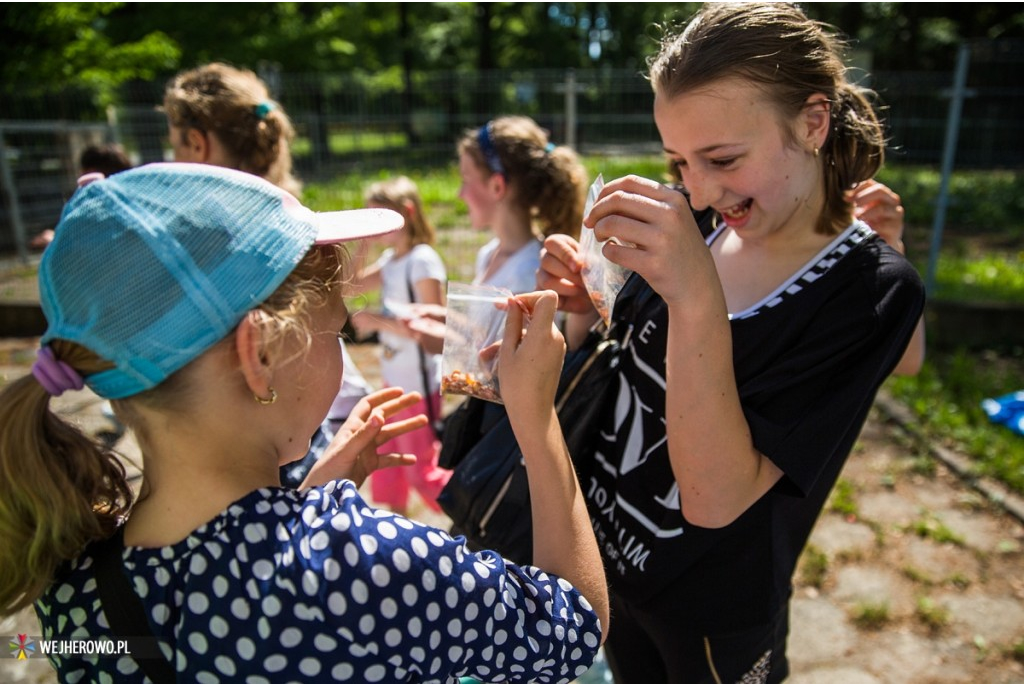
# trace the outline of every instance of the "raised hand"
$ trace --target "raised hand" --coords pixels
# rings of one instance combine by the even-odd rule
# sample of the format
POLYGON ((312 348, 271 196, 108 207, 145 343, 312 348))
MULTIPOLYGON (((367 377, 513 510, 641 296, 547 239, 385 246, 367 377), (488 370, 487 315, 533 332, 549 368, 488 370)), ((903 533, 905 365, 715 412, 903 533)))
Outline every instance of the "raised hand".
POLYGON ((854 215, 869 225, 888 244, 902 254, 906 254, 902 240, 904 228, 904 211, 900 196, 886 186, 874 180, 868 180, 857 185, 849 194, 849 198, 854 204, 854 215))
POLYGON ((303 486, 319 485, 335 479, 350 479, 358 486, 374 471, 381 468, 412 465, 416 460, 414 455, 393 453, 377 454, 377 447, 393 438, 426 425, 429 419, 423 414, 411 418, 385 425, 388 418, 420 401, 421 395, 415 392, 407 393, 400 388, 384 388, 368 395, 358 402, 331 442, 305 479, 303 486))

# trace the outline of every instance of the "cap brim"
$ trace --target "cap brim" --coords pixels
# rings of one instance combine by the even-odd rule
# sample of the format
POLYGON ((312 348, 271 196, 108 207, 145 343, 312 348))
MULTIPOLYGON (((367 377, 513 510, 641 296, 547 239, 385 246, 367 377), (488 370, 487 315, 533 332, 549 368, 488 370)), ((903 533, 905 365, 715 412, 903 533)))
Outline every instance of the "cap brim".
POLYGON ((396 211, 380 208, 360 209, 315 213, 317 223, 319 228, 318 235, 314 242, 318 245, 329 244, 379 236, 399 230, 404 226, 404 217, 396 211))

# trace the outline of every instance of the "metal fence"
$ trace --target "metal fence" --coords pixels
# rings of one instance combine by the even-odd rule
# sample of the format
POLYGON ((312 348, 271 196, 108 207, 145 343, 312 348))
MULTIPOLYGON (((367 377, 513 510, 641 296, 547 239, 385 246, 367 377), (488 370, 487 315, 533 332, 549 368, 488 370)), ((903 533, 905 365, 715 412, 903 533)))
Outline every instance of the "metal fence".
MULTIPOLYGON (((621 70, 567 71, 513 71, 416 73, 408 85, 388 76, 364 77, 338 74, 280 74, 272 71, 260 72, 295 123, 298 139, 293 147, 296 168, 305 181, 318 181, 348 172, 453 163, 455 138, 466 128, 474 127, 498 114, 526 113, 552 132, 553 140, 574 146, 582 154, 657 153, 660 147, 653 120, 651 87, 641 73, 621 70)), ((161 101, 164 82, 126 84, 120 91, 117 105, 99 108, 89 92, 71 89, 43 96, 7 94, 0 115, 0 252, 25 253, 26 240, 38 231, 53 226, 67 197, 73 192, 79 152, 91 142, 114 141, 123 144, 136 164, 169 158, 165 120, 155 106, 161 101)), ((1020 124, 1024 110, 1024 88, 1018 80, 1024 60, 1024 41, 972 43, 970 67, 955 158, 957 167, 1020 169, 1024 160, 1024 133, 1020 124)), ((866 83, 879 94, 891 139, 890 164, 929 164, 938 169, 942 159, 953 73, 877 72, 866 83)))

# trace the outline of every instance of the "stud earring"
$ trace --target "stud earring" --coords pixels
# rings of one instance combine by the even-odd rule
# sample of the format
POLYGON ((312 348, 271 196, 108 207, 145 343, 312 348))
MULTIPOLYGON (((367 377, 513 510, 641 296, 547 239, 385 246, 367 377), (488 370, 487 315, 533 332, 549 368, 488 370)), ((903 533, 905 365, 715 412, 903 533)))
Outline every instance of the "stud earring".
POLYGON ((819 149, 818 147, 814 147, 814 149, 813 153, 816 159, 819 155, 819 149))
POLYGON ((269 398, 264 398, 259 396, 254 393, 253 394, 254 399, 260 404, 265 406, 273 404, 277 398, 277 393, 273 388, 269 388, 270 396, 269 398))

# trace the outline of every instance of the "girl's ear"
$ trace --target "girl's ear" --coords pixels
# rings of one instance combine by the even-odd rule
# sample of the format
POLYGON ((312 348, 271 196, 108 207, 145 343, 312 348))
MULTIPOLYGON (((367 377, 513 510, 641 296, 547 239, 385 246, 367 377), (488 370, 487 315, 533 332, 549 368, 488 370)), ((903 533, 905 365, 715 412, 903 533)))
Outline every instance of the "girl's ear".
POLYGON ((492 173, 488 182, 488 187, 497 199, 503 199, 506 194, 508 189, 508 185, 504 174, 498 173, 492 173))
POLYGON ((824 94, 819 93, 809 96, 802 111, 801 132, 803 136, 803 142, 808 151, 814 151, 824 146, 829 132, 831 121, 831 104, 824 94))
POLYGON ((210 145, 209 140, 206 134, 199 130, 194 128, 188 128, 186 135, 186 142, 193 159, 200 162, 207 162, 210 156, 210 145))
POLYGON ((261 313, 255 310, 249 312, 238 325, 235 334, 235 345, 241 372, 250 391, 259 397, 264 397, 270 394, 270 384, 272 376, 272 370, 266 355, 263 350, 262 337, 262 328, 260 324, 261 313))

